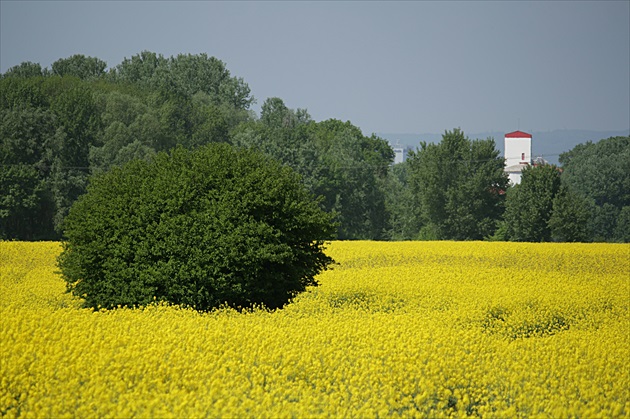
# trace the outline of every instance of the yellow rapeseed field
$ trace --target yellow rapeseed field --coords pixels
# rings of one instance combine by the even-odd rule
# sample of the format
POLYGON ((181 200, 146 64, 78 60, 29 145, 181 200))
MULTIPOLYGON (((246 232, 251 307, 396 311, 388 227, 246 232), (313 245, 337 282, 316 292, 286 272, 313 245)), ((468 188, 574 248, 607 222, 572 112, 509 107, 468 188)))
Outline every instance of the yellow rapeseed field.
POLYGON ((0 417, 160 417, 192 418, 201 417, 361 417, 630 417, 630 244, 537 244, 470 242, 332 242, 327 250, 340 264, 318 276, 322 285, 303 294, 285 309, 269 312, 262 310, 240 313, 226 309, 202 315, 191 310, 157 304, 144 308, 95 312, 84 309, 68 294, 54 264, 61 248, 58 243, 0 242, 0 417))

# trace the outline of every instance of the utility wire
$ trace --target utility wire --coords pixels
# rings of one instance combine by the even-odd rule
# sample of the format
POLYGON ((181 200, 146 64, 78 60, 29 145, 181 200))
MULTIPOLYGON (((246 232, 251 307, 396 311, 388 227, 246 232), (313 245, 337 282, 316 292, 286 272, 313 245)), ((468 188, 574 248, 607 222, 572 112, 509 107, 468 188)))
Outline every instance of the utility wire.
MULTIPOLYGON (((361 163, 353 165, 340 165, 342 166, 327 165, 323 167, 327 168, 331 168, 332 166, 336 169, 352 169, 375 168, 384 168, 390 166, 390 164, 359 164, 361 163)), ((479 159, 473 160, 455 159, 443 160, 439 163, 446 164, 477 163, 483 163, 498 160, 495 158, 491 158, 489 159, 479 159)), ((99 167, 79 166, 56 166, 55 169, 68 170, 86 170, 99 169, 99 167)), ((0 167, 15 167, 22 166, 41 167, 41 165, 37 163, 32 164, 22 163, 0 163, 0 167)), ((546 157, 553 157, 560 156, 560 154, 546 154, 548 155, 536 156, 534 158, 542 157, 543 159, 546 157)), ((511 157, 504 157, 504 160, 511 159, 520 159, 521 156, 515 156, 511 157)), ((46 168, 52 168, 52 166, 46 166, 46 168)))

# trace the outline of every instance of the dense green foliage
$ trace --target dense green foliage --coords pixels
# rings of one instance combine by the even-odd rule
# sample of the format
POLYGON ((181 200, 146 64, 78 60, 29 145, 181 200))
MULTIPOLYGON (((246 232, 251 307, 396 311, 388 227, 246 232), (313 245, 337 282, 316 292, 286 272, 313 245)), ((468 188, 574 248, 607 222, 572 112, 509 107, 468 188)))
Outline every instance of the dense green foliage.
POLYGON ((71 205, 85 190, 90 174, 101 174, 135 159, 149 160, 157 153, 180 145, 190 149, 217 142, 258 149, 300 173, 307 188, 316 196, 323 195, 322 208, 335 213, 340 239, 379 239, 387 237, 389 217, 385 208, 386 192, 385 186, 393 156, 392 150, 381 138, 364 136, 352 123, 333 120, 315 123, 304 109, 290 110, 279 97, 265 100, 259 120, 248 110, 254 100, 247 85, 242 79, 231 76, 224 63, 206 55, 180 55, 168 58, 145 50, 106 72, 104 62, 96 58, 77 55, 56 61, 51 72, 34 63, 25 63, 6 72, 0 82, 0 239, 61 239, 61 223, 71 205))
POLYGON ((0 80, 0 219, 0 238, 47 239, 56 238, 62 221, 72 203, 84 190, 87 181, 89 148, 96 143, 100 122, 91 91, 76 78, 47 77, 23 78, 10 77, 0 80))
POLYGON ((180 147, 169 153, 158 153, 151 162, 136 160, 93 179, 86 193, 76 201, 64 223, 66 241, 58 264, 71 292, 84 298, 86 306, 111 308, 120 305, 144 305, 156 299, 206 310, 225 304, 235 307, 248 307, 261 304, 271 308, 281 307, 297 293, 316 283, 314 277, 333 261, 323 253, 323 241, 333 236, 335 227, 329 214, 321 210, 293 170, 258 152, 237 149, 227 144, 213 144, 190 151, 180 147))
POLYGON ((109 72, 105 71, 106 63, 96 58, 77 55, 54 62, 51 70, 43 69, 39 64, 24 63, 11 69, 0 78, 0 238, 27 240, 60 240, 62 222, 73 202, 85 191, 89 175, 103 172, 134 159, 150 159, 156 152, 169 150, 177 145, 192 148, 214 142, 227 142, 229 130, 250 117, 248 108, 253 100, 246 84, 240 79, 234 78, 219 60, 205 56, 182 55, 168 59, 157 57, 163 64, 157 67, 157 75, 142 77, 143 73, 136 68, 156 54, 143 52, 109 72))
POLYGON ((588 224, 590 215, 587 201, 580 196, 565 185, 561 186, 553 200, 552 207, 552 211, 548 223, 551 233, 552 240, 558 242, 580 242, 589 241, 589 235, 588 224))
POLYGON ((231 75, 224 62, 205 54, 168 57, 144 50, 110 69, 102 59, 77 55, 55 61, 49 70, 29 61, 13 67, 0 77, 0 239, 41 240, 62 240, 62 223, 72 204, 84 193, 90 176, 104 173, 136 159, 150 161, 156 154, 180 146, 190 150, 212 143, 226 143, 263 152, 299 173, 306 188, 316 196, 321 196, 320 207, 334 214, 339 239, 405 240, 414 239, 576 241, 630 241, 630 137, 619 137, 581 144, 560 156, 561 167, 553 182, 528 180, 525 188, 509 185, 503 171, 504 162, 492 139, 471 141, 461 130, 446 131, 439 144, 421 143, 405 163, 393 165, 393 150, 382 138, 365 135, 349 121, 314 121, 305 109, 290 109, 279 97, 266 98, 259 117, 249 109, 255 100, 245 80, 231 75))
POLYGON ((507 188, 508 181, 503 169, 504 163, 492 139, 484 140, 469 140, 460 129, 456 129, 451 132, 447 131, 439 144, 422 143, 420 149, 409 157, 409 180, 423 226, 420 232, 420 238, 429 239, 478 240, 494 233, 503 212, 503 191, 507 188))
POLYGON ((86 80, 99 78, 105 76, 105 70, 107 65, 104 61, 94 57, 87 57, 79 53, 68 58, 55 61, 52 65, 52 74, 62 76, 72 76, 86 80))
POLYGON ((560 172, 556 166, 550 165, 543 165, 534 167, 530 166, 523 169, 521 183, 511 188, 508 193, 504 218, 507 232, 507 236, 510 240, 535 242, 550 241, 552 234, 549 222, 554 204, 554 200, 560 189, 560 172))
POLYGON ((260 120, 241 125, 235 132, 232 141, 239 146, 256 148, 292 167, 302 175, 305 183, 314 194, 323 197, 323 209, 334 212, 339 225, 338 238, 343 239, 383 239, 388 229, 388 215, 385 208, 386 191, 385 184, 393 158, 393 151, 384 140, 374 136, 365 137, 359 129, 350 123, 332 119, 317 123, 313 121, 305 110, 290 110, 280 98, 270 98, 263 104, 260 120))
POLYGON ((560 161, 563 166, 562 180, 578 197, 585 201, 589 212, 587 229, 590 240, 599 241, 628 241, 630 226, 627 215, 630 210, 630 137, 613 137, 595 143, 589 142, 577 146, 568 152, 561 154, 560 161))

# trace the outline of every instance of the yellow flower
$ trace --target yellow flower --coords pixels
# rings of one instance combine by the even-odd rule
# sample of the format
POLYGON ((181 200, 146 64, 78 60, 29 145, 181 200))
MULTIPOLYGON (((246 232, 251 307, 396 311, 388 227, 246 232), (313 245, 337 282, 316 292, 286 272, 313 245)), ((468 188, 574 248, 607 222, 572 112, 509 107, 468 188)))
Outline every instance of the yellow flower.
POLYGON ((341 264, 319 275, 320 286, 300 295, 285 309, 270 312, 257 308, 243 314, 227 308, 204 314, 156 301, 148 307, 94 312, 79 308, 80 302, 65 292, 63 280, 56 274, 55 259, 61 249, 58 243, 0 242, 0 415, 11 417, 305 417, 528 417, 533 416, 630 417, 630 369, 629 244, 554 244, 459 242, 357 242, 332 242, 327 251, 341 264))

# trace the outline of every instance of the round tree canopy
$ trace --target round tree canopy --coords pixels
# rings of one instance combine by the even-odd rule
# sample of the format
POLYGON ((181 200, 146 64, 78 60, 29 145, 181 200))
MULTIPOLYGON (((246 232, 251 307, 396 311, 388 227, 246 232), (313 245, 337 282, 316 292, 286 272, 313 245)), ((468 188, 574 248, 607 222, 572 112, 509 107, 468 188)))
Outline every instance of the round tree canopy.
POLYGON ((324 241, 331 238, 335 230, 332 216, 323 211, 293 170, 256 151, 234 148, 226 144, 212 144, 192 151, 181 148, 157 155, 149 162, 138 160, 92 179, 87 192, 73 206, 64 223, 65 242, 58 264, 70 292, 85 299, 85 307, 108 308, 148 304, 155 299, 206 310, 225 304, 235 307, 258 305, 274 308, 283 306, 297 293, 316 283, 315 276, 334 261, 324 253, 324 241))

